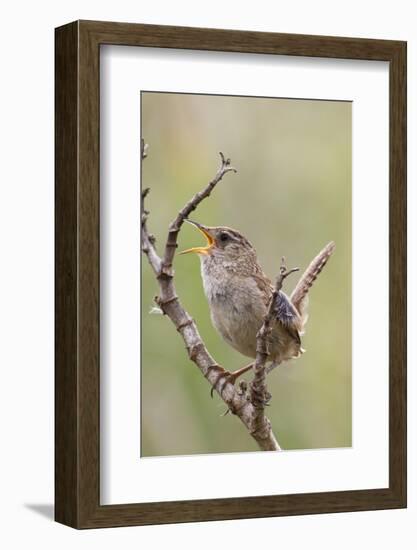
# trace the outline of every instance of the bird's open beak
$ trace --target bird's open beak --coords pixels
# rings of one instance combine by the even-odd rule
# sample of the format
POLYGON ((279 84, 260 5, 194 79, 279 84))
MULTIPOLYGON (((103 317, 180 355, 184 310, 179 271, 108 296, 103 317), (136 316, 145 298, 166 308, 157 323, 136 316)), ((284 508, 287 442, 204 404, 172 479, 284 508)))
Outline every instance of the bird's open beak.
POLYGON ((198 223, 197 222, 186 219, 187 222, 193 225, 199 229, 202 234, 206 237, 207 241, 207 246, 203 247, 194 247, 180 252, 180 254, 185 254, 193 252, 199 254, 209 254, 210 251, 214 244, 214 239, 210 233, 209 229, 198 223))

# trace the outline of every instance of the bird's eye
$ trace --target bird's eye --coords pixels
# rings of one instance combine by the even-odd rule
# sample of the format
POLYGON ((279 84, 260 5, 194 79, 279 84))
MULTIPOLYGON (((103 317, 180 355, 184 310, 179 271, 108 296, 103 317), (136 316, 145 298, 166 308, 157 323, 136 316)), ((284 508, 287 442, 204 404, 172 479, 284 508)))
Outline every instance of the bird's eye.
POLYGON ((220 233, 220 234, 219 238, 221 242, 225 242, 229 239, 229 235, 227 233, 224 232, 220 233))

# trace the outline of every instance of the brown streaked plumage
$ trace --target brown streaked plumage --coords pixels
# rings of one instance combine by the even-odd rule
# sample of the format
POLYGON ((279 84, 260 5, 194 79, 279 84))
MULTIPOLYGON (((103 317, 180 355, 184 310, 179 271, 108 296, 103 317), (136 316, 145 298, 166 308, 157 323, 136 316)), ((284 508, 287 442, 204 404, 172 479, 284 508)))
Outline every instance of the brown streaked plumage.
MULTIPOLYGON (((208 227, 188 220, 204 234, 207 240, 207 246, 185 250, 182 254, 192 252, 199 253, 204 290, 210 307, 211 317, 213 324, 225 341, 242 354, 253 359, 256 357, 256 335, 263 322, 273 291, 272 283, 264 273, 258 262, 255 249, 243 235, 234 229, 226 227, 208 227)), ((301 346, 301 339, 307 319, 307 310, 308 291, 334 251, 335 245, 331 241, 312 261, 300 279, 290 297, 280 290, 275 306, 276 322, 272 331, 269 349, 271 364, 268 371, 284 361, 296 358, 304 351, 301 346)), ((251 368, 252 364, 230 375, 233 381, 244 372, 251 368)))

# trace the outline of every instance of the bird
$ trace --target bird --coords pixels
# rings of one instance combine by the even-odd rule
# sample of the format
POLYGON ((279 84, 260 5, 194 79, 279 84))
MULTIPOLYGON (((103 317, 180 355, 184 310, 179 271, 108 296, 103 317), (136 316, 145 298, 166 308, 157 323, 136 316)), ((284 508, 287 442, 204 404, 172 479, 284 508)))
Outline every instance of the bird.
MULTIPOLYGON (((207 241, 206 246, 195 247, 184 250, 180 254, 196 253, 200 258, 203 287, 209 306, 212 324, 227 344, 243 355, 252 359, 256 359, 256 338, 269 307, 274 291, 274 287, 270 279, 264 273, 258 261, 256 250, 247 238, 235 229, 221 226, 209 227, 192 220, 185 219, 204 235, 207 241)), ((335 244, 332 240, 316 255, 299 280, 289 297, 279 289, 274 306, 273 328, 269 338, 269 363, 266 369, 267 374, 283 362, 298 358, 305 351, 302 347, 301 342, 308 316, 307 311, 309 290, 335 250, 335 244)), ((222 376, 226 377, 228 382, 234 384, 239 377, 253 368, 254 363, 252 360, 248 365, 231 373, 223 369, 222 376)))

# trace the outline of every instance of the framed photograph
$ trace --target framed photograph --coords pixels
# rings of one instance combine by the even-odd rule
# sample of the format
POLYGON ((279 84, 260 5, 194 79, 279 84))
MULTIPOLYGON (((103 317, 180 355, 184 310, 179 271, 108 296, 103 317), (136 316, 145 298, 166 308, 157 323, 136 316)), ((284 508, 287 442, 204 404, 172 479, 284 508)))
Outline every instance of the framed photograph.
POLYGON ((406 42, 85 21, 77 21, 56 29, 56 503, 55 519, 76 529, 397 508, 406 507, 406 42))

